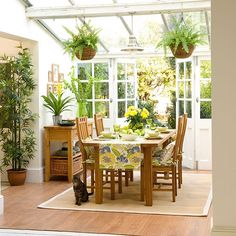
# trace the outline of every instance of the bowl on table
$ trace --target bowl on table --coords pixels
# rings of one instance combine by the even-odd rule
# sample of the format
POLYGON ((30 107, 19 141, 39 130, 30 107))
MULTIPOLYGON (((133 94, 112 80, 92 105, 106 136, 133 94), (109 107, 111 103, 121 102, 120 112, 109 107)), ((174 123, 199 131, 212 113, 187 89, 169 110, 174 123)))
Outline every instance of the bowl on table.
POLYGON ((156 129, 160 132, 167 132, 168 131, 168 127, 157 127, 156 129))
POLYGON ((103 131, 100 133, 100 137, 107 138, 113 138, 113 133, 108 131, 103 131))
POLYGON ((146 133, 145 137, 148 138, 154 138, 154 139, 159 137, 160 136, 160 132, 156 130, 150 130, 146 133))
POLYGON ((135 133, 130 134, 126 134, 122 133, 121 136, 123 140, 129 141, 133 141, 137 139, 139 135, 135 133))

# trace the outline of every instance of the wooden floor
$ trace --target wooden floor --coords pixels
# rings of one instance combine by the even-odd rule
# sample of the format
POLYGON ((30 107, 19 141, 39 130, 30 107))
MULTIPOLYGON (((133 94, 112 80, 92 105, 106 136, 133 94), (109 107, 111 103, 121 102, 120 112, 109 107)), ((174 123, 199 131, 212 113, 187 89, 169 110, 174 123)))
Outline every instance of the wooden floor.
POLYGON ((116 213, 93 212, 43 209, 38 209, 36 206, 57 194, 70 187, 71 185, 64 181, 49 181, 51 182, 40 184, 25 184, 24 186, 10 187, 3 191, 2 194, 4 197, 4 215, 0 217, 0 228, 21 229, 47 230, 81 232, 120 234, 129 235, 182 236, 206 236, 210 235, 210 229, 212 212, 211 208, 208 217, 195 217, 173 216, 155 215, 116 213))

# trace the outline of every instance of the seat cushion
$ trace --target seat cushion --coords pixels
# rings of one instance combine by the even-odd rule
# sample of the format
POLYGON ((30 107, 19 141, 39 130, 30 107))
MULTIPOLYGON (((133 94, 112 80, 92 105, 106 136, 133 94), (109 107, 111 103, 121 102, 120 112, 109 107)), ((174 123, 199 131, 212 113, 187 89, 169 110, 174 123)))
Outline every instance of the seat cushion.
POLYGON ((169 166, 173 164, 175 164, 173 160, 173 151, 175 146, 175 142, 172 142, 166 146, 163 150, 164 151, 160 152, 160 155, 154 156, 153 155, 152 164, 155 166, 169 166))

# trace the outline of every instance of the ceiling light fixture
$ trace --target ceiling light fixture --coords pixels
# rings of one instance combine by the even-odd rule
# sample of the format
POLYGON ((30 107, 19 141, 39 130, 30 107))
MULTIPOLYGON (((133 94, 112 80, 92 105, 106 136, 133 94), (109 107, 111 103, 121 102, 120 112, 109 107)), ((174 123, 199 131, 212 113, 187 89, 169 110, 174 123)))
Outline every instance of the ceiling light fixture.
POLYGON ((141 47, 139 45, 136 38, 133 33, 133 14, 131 14, 131 20, 132 34, 129 35, 129 41, 127 47, 121 49, 121 51, 128 52, 137 52, 145 50, 141 47))

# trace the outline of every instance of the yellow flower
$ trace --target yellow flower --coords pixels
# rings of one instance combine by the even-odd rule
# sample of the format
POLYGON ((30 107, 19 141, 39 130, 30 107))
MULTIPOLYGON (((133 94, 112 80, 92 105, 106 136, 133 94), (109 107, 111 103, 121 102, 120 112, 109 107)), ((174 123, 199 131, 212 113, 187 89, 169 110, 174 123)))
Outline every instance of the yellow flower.
POLYGON ((145 119, 149 116, 149 113, 147 109, 143 108, 142 112, 141 113, 142 118, 145 119))
POLYGON ((130 111, 135 110, 137 109, 133 106, 129 106, 128 109, 130 111))
POLYGON ((127 119, 130 115, 130 114, 129 111, 125 112, 125 116, 127 119))
POLYGON ((130 116, 136 116, 137 115, 137 111, 136 110, 132 110, 131 112, 130 110, 130 116))

